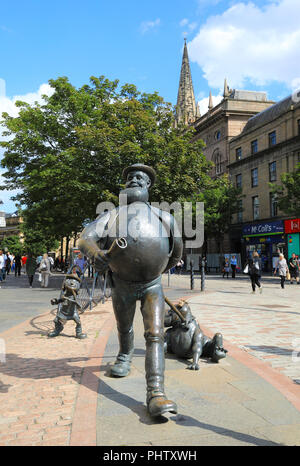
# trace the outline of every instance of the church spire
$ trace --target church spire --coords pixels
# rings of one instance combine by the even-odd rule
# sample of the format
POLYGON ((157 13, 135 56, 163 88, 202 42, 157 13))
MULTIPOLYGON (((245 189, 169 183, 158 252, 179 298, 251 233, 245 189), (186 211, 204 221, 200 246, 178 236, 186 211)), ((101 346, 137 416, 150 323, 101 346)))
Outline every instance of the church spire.
POLYGON ((192 80, 187 47, 186 39, 185 39, 181 70, 179 86, 177 99, 176 114, 176 123, 184 122, 182 123, 187 124, 194 122, 196 118, 196 113, 197 113, 192 80))

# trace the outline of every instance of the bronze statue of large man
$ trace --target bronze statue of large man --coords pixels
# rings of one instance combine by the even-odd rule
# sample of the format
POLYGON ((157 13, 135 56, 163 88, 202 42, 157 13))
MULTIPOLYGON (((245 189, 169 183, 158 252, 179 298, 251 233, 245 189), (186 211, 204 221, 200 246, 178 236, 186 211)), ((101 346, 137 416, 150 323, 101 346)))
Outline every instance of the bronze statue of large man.
POLYGON ((172 401, 167 399, 164 389, 164 320, 165 312, 164 297, 161 281, 161 274, 176 265, 182 254, 182 240, 176 227, 175 219, 171 214, 151 206, 148 202, 149 190, 155 181, 155 172, 151 167, 140 164, 134 164, 124 170, 123 175, 126 180, 125 189, 119 193, 126 196, 127 202, 112 210, 102 214, 85 228, 81 236, 79 247, 81 251, 91 259, 96 269, 102 273, 108 269, 111 283, 113 306, 117 324, 119 340, 119 352, 115 362, 111 369, 111 376, 122 377, 129 375, 134 346, 133 322, 137 300, 141 301, 141 309, 144 325, 146 345, 145 367, 147 390, 147 406, 150 416, 158 416, 168 412, 177 413, 177 405, 172 401))

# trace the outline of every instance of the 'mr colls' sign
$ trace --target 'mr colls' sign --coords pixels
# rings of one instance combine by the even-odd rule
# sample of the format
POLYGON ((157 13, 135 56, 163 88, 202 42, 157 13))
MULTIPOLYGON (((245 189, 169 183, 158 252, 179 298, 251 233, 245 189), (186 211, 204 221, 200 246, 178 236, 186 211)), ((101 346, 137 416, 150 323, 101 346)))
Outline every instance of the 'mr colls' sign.
POLYGON ((283 223, 282 221, 275 221, 273 222, 266 222, 258 224, 249 224, 244 226, 243 229, 243 236, 260 235, 261 235, 279 234, 284 232, 284 228, 283 223))

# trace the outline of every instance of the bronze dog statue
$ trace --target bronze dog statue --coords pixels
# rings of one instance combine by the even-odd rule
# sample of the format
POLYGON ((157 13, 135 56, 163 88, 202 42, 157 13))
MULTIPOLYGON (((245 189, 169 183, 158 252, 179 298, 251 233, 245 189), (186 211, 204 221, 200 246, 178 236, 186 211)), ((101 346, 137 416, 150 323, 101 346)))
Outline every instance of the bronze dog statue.
MULTIPOLYGON (((193 359, 193 361, 187 368, 191 370, 199 370, 199 366, 198 362, 200 357, 209 358, 216 363, 221 359, 226 357, 227 350, 223 348, 223 339, 222 334, 216 333, 212 340, 204 335, 198 323, 192 313, 189 305, 185 301, 181 301, 176 305, 174 310, 174 304, 166 314, 164 322, 165 327, 169 327, 165 333, 165 352, 172 353, 180 358, 193 359)), ((170 305, 170 301, 166 299, 166 302, 170 305)))

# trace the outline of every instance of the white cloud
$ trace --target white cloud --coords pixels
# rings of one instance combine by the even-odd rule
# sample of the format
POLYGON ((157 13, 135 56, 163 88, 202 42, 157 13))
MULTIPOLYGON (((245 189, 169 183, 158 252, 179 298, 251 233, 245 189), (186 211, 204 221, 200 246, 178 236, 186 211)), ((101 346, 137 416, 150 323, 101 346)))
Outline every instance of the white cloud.
POLYGON ((285 83, 291 89, 300 78, 300 39, 299 0, 273 0, 261 8, 252 3, 237 3, 220 15, 209 17, 207 21, 200 29, 197 35, 189 44, 189 56, 192 61, 197 62, 202 69, 210 86, 217 89, 222 89, 225 75, 231 87, 242 87, 249 80, 256 85, 265 85, 273 81, 285 83))
POLYGON ((11 98, 5 95, 5 81, 2 79, 0 79, 0 117, 2 117, 2 112, 6 112, 10 115, 14 117, 18 116, 19 108, 15 106, 16 101, 20 100, 29 103, 31 106, 36 101, 42 104, 43 98, 41 97, 45 94, 49 96, 53 94, 54 91, 49 84, 42 84, 36 92, 29 93, 22 95, 16 95, 11 98))
MULTIPOLYGON (((42 84, 36 92, 29 93, 22 95, 17 95, 10 98, 6 96, 5 89, 5 81, 0 77, 0 121, 2 118, 2 113, 7 112, 10 116, 14 117, 18 116, 19 108, 15 106, 17 100, 25 101, 31 105, 36 101, 42 104, 43 100, 42 95, 47 95, 49 96, 53 94, 54 90, 49 84, 42 84)), ((13 191, 0 191, 0 198, 3 202, 3 206, 1 203, 0 210, 7 212, 11 212, 15 210, 15 206, 14 202, 10 200, 10 197, 18 193, 17 189, 13 191)), ((0 185, 5 185, 5 180, 2 175, 5 169, 0 169, 0 185)), ((7 137, 2 136, 2 132, 4 128, 0 124, 0 140, 7 140, 7 137)), ((0 160, 2 159, 4 151, 1 147, 0 150, 0 160)))
POLYGON ((159 18, 154 21, 146 21, 142 22, 140 26, 140 31, 141 29, 142 34, 144 34, 150 30, 154 28, 159 26, 161 22, 159 18))
MULTIPOLYGON (((206 97, 202 98, 203 93, 202 93, 197 97, 201 100, 198 100, 199 108, 200 106, 200 112, 201 116, 207 113, 208 109, 209 97, 206 97)), ((213 104, 213 106, 215 106, 219 104, 222 101, 223 97, 222 95, 218 95, 216 96, 212 96, 213 104)))

